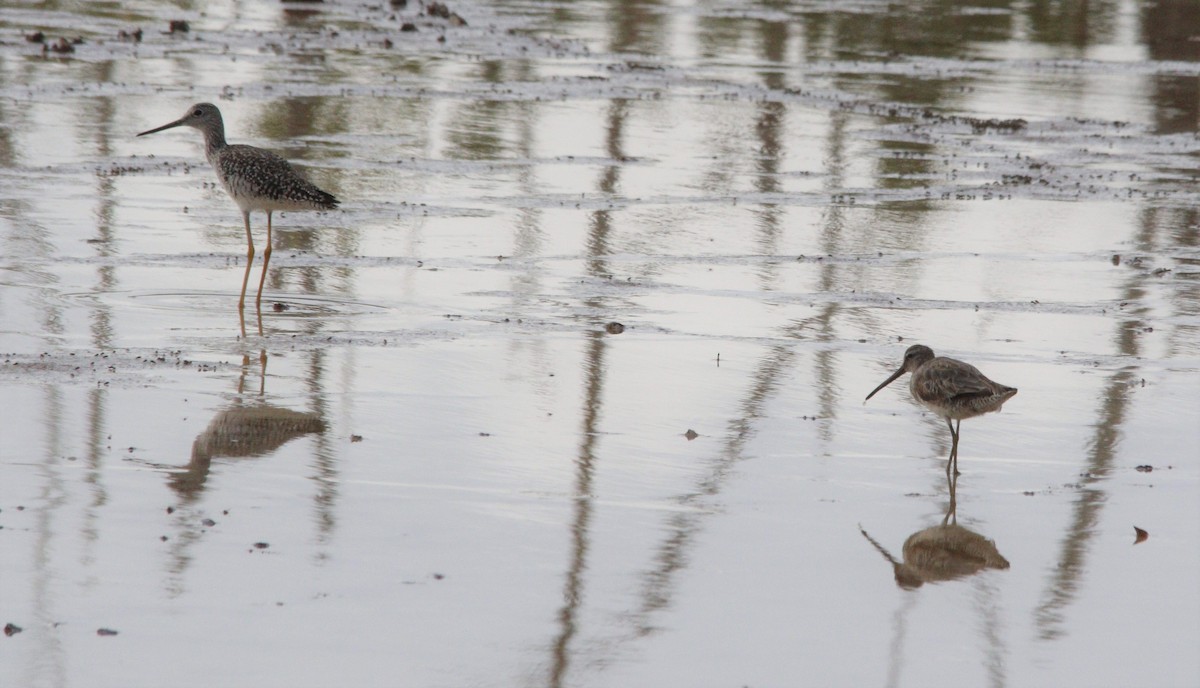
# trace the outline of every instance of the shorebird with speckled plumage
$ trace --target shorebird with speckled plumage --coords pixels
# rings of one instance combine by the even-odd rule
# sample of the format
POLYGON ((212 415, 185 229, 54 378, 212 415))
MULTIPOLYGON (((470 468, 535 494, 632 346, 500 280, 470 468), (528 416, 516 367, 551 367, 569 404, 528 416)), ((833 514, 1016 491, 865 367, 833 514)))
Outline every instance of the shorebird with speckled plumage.
POLYGON ((985 376, 974 366, 956 359, 936 356, 930 347, 918 344, 907 348, 901 367, 867 396, 866 401, 905 373, 911 373, 910 390, 913 396, 926 407, 946 420, 952 436, 952 445, 947 465, 947 475, 957 474, 957 453, 961 420, 1000 410, 1003 404, 1019 391, 1015 388, 996 383, 985 376))
POLYGON ((256 302, 259 307, 272 248, 272 211, 330 210, 338 207, 339 201, 304 178, 285 160, 272 152, 248 145, 230 145, 225 140, 223 120, 219 109, 209 102, 192 105, 181 119, 138 134, 142 136, 181 126, 198 129, 204 136, 206 157, 224 188, 240 209, 243 215, 248 247, 247 262, 239 303, 239 310, 243 309, 250 268, 255 252, 250 223, 250 211, 265 211, 267 215, 267 240, 263 255, 263 264, 256 302))

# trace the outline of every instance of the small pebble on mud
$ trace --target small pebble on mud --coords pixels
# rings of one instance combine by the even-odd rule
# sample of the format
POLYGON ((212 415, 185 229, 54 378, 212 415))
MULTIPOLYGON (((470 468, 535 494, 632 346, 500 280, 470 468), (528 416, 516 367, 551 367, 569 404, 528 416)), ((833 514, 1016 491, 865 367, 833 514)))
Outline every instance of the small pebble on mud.
POLYGON ((684 437, 689 441, 696 439, 700 435, 690 428, 684 433, 684 437))
POLYGON ((5 635, 6 636, 10 637, 14 635, 23 631, 23 628, 16 625, 10 622, 5 625, 3 630, 5 635))
POLYGON ((253 544, 253 547, 257 549, 265 549, 269 547, 269 543, 260 541, 253 544))
POLYGON ((74 46, 76 43, 71 42, 64 38, 60 38, 52 44, 43 44, 43 52, 49 51, 61 54, 69 54, 74 52, 75 50, 74 46))
POLYGON ((606 324, 605 329, 608 334, 612 334, 614 335, 622 333, 625 331, 625 327, 623 324, 614 321, 606 324))
POLYGON ((118 635, 118 631, 104 627, 97 629, 97 636, 114 636, 118 635))

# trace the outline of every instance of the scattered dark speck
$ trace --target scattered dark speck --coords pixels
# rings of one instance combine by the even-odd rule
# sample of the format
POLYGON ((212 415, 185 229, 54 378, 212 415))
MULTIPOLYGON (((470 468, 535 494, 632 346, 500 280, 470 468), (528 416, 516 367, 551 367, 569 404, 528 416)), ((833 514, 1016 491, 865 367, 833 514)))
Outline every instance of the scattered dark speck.
POLYGON ((269 547, 269 543, 260 541, 253 544, 253 547, 257 549, 265 549, 269 547))
POLYGON ((350 441, 353 443, 361 442, 363 440, 363 436, 355 434, 350 435, 350 441))
POLYGON ((23 628, 16 625, 12 623, 6 623, 3 630, 5 635, 9 637, 14 635, 23 631, 23 628))
POLYGON ((684 433, 684 437, 689 441, 696 439, 700 435, 690 428, 684 433))
POLYGON ((216 525, 216 522, 210 518, 206 518, 201 521, 202 525, 206 527, 211 527, 216 525))
POLYGON ((49 45, 43 44, 43 52, 48 50, 56 53, 65 54, 69 54, 75 52, 74 44, 63 38, 59 38, 57 41, 49 45))
POLYGON ((97 630, 97 636, 114 636, 118 635, 118 631, 111 629, 102 627, 97 630))

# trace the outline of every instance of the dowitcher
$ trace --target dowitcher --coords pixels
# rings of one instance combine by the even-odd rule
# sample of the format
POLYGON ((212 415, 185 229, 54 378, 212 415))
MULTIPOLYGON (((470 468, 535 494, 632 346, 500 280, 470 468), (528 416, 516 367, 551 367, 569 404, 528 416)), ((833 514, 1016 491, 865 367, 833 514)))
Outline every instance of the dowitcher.
POLYGON ((243 213, 248 248, 246 269, 239 301, 239 310, 243 310, 250 268, 255 252, 250 223, 250 212, 265 211, 267 215, 267 239, 263 254, 263 265, 255 306, 261 306, 262 293, 272 248, 272 211, 311 210, 328 210, 337 208, 339 201, 304 178, 284 159, 270 151, 247 145, 229 145, 225 140, 223 120, 219 109, 211 103, 194 104, 179 120, 138 134, 142 136, 181 126, 198 129, 204 136, 206 157, 222 185, 243 213))
POLYGON ((1003 404, 1017 393, 1018 389, 993 382, 972 365, 952 358, 937 357, 929 347, 917 344, 907 348, 901 367, 867 396, 866 401, 905 373, 912 373, 909 390, 917 400, 929 409, 946 420, 952 436, 952 445, 947 465, 947 475, 957 474, 957 453, 961 420, 1000 410, 1003 404))

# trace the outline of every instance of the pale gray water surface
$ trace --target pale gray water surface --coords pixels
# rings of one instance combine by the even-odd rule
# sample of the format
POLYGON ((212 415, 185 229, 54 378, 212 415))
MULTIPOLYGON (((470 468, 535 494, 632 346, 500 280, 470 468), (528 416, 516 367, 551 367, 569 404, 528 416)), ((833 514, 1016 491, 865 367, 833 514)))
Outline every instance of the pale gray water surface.
POLYGON ((12 2, 0 10, 0 598, 0 686, 1197 686, 1200 674, 1200 7, 1189 0, 1045 2, 451 2, 445 17, 385 2, 80 2, 12 2), (206 99, 222 107, 230 140, 278 150, 345 203, 339 212, 279 214, 260 335, 251 309, 243 338, 235 307, 246 258, 241 217, 209 171, 194 130, 134 137, 206 99), (917 341, 1021 390, 1002 412, 963 423, 956 515, 969 542, 995 541, 991 565, 951 578, 921 562, 918 544, 936 541, 947 504, 945 423, 913 403, 902 382, 862 403, 917 341))

